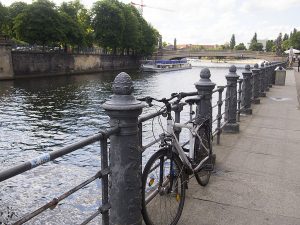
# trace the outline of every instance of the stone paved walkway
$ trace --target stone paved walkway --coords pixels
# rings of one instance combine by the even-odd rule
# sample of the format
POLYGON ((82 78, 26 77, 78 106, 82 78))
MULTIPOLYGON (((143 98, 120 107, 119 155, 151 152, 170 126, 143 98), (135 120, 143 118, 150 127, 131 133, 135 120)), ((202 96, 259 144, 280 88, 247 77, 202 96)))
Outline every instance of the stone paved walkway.
MULTIPOLYGON (((222 134, 221 145, 213 147, 217 155, 216 173, 212 177, 210 183, 207 187, 200 187, 193 178, 190 182, 183 214, 179 223, 181 225, 258 225, 262 224, 271 225, 300 225, 300 111, 298 107, 296 84, 293 70, 287 73, 286 86, 272 86, 266 98, 261 98, 261 105, 253 105, 253 116, 241 116, 240 134, 222 134)), ((295 73, 299 96, 300 94, 300 73, 295 73)))

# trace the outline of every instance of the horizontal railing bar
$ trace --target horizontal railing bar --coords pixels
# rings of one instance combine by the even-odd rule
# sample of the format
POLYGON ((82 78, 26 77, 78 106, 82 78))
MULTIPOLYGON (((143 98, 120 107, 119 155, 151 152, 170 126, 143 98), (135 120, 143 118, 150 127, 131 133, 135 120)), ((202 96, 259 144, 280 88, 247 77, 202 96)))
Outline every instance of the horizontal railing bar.
POLYGON ((217 86, 217 88, 212 91, 212 95, 213 94, 220 91, 220 90, 224 91, 224 89, 225 89, 230 85, 227 85, 223 86, 217 86))
POLYGON ((139 123, 141 123, 154 118, 161 115, 165 112, 165 108, 164 110, 153 113, 148 114, 144 116, 139 117, 138 122, 139 123))
POLYGON ((61 201, 69 196, 82 188, 92 182, 98 178, 102 178, 104 176, 109 174, 109 169, 107 168, 106 170, 100 171, 90 178, 77 186, 68 191, 56 198, 54 198, 49 202, 43 206, 31 213, 27 215, 26 215, 15 223, 12 225, 19 225, 24 223, 48 209, 51 208, 55 208, 56 205, 61 201))
POLYGON ((98 208, 98 210, 89 217, 82 223, 81 224, 81 225, 85 225, 92 221, 92 220, 100 214, 102 214, 102 213, 107 211, 111 208, 110 204, 106 204, 98 208))
POLYGON ((218 128, 216 128, 212 135, 214 137, 219 133, 218 128))
POLYGON ((211 107, 214 108, 218 106, 218 103, 216 103, 216 104, 211 107))
POLYGON ((25 172, 50 161, 52 161, 57 158, 63 156, 81 148, 100 140, 120 131, 118 127, 114 128, 113 128, 106 131, 100 131, 100 133, 92 136, 80 141, 70 145, 62 148, 58 150, 52 151, 53 152, 43 154, 38 157, 26 162, 16 166, 0 172, 0 182, 1 182, 15 176, 25 172))
POLYGON ((223 128, 227 123, 228 125, 228 121, 226 121, 221 125, 220 129, 224 129, 223 128))
POLYGON ((217 116, 212 122, 212 124, 217 121, 218 121, 219 117, 217 116))

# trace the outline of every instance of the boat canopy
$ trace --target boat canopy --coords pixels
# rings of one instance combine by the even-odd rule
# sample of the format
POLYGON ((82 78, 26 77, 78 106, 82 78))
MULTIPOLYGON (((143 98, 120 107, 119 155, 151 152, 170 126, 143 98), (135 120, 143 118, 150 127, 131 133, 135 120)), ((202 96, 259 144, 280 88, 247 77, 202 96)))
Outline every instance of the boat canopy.
POLYGON ((155 63, 158 64, 178 64, 187 63, 187 59, 182 59, 180 60, 156 60, 155 63))

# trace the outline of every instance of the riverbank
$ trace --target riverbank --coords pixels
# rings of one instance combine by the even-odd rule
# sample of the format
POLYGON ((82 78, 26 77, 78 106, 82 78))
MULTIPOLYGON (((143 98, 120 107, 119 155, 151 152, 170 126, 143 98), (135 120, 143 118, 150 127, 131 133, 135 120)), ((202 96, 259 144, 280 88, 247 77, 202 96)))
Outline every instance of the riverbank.
MULTIPOLYGON (((72 54, 60 53, 38 52, 11 52, 11 56, 12 62, 10 66, 12 67, 13 75, 9 76, 0 76, 0 80, 7 80, 25 78, 42 77, 53 76, 70 75, 87 74, 104 72, 109 71, 113 71, 137 69, 139 66, 139 58, 135 56, 108 55, 86 54, 72 54)), ((9 57, 8 53, 6 57, 9 57)))

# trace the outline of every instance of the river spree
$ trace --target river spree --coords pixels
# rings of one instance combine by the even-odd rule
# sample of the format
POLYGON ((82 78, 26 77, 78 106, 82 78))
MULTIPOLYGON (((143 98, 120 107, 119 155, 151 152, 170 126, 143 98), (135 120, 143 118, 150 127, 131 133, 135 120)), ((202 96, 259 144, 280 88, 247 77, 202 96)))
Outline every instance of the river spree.
MULTIPOLYGON (((119 72, 112 72, 99 74, 74 76, 63 76, 47 78, 24 79, 12 81, 0 81, 0 171, 31 159, 45 152, 55 150, 96 133, 101 129, 108 127, 108 118, 100 105, 112 94, 111 89, 112 81, 119 72)), ((36 209, 48 201, 73 187, 96 173, 100 167, 100 149, 99 144, 94 144, 18 176, 0 183, 0 223, 10 223, 23 215, 36 209)), ((53 210, 48 210, 33 220, 28 224, 78 224, 95 211, 101 203, 101 181, 96 181, 68 198, 53 210)), ((134 84, 134 95, 141 96, 167 97, 173 92, 183 91, 188 92, 195 91, 194 83, 198 81, 201 69, 201 65, 188 70, 178 71, 159 74, 145 74, 134 71, 127 71, 132 77, 134 84)), ((228 72, 230 64, 210 63, 203 63, 202 66, 209 66, 212 74, 211 80, 218 85, 226 84, 225 76, 228 72)), ((145 137, 152 136, 151 124, 147 124, 145 137)), ((92 224, 101 224, 98 216, 92 224)), ((148 156, 145 152, 144 162, 148 156)), ((146 108, 145 113, 150 111, 146 108)), ((237 75, 241 75, 240 70, 237 75)))

